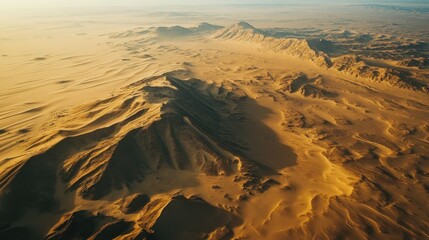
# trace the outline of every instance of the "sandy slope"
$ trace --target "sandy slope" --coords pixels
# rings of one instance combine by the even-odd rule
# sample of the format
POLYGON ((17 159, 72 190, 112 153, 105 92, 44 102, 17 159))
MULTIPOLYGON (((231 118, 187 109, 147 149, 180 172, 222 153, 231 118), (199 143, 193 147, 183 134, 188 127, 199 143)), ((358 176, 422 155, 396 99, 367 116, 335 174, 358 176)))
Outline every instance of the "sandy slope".
POLYGON ((5 83, 1 91, 0 180, 0 237, 15 239, 47 238, 54 239, 272 239, 428 239, 428 214, 425 206, 428 198, 429 112, 427 69, 399 66, 393 68, 389 61, 379 60, 375 62, 348 55, 331 55, 312 47, 312 43, 304 39, 276 38, 244 21, 224 28, 208 24, 187 28, 180 26, 138 29, 95 37, 89 55, 19 55, 1 65, 1 79, 15 78, 5 83), (99 38, 110 43, 99 45, 99 38))

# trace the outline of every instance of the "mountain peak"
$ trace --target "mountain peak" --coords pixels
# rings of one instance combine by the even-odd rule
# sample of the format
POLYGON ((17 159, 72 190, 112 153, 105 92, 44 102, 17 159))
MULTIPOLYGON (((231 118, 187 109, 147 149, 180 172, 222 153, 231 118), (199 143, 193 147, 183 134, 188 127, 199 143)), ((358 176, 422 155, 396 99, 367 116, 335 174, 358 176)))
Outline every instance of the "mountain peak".
POLYGON ((255 30, 256 28, 250 24, 246 22, 242 21, 239 22, 233 25, 234 26, 238 27, 242 29, 251 29, 255 30))

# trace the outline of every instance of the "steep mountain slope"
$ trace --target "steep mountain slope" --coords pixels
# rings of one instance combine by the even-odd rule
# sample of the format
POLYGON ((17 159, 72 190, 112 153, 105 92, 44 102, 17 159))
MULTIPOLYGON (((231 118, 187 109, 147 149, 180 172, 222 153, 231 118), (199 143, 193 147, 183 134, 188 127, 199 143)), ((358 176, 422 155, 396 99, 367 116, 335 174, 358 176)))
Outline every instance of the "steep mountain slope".
POLYGON ((264 31, 257 29, 249 24, 245 22, 241 22, 221 29, 214 33, 212 37, 215 39, 229 40, 244 41, 259 44, 264 48, 277 52, 282 52, 296 56, 304 60, 310 60, 314 62, 319 66, 326 68, 330 67, 331 64, 328 57, 325 54, 317 52, 310 47, 308 41, 306 40, 287 38, 275 38, 267 35, 264 31))
POLYGON ((397 87, 410 89, 429 93, 429 88, 424 82, 420 81, 421 76, 415 76, 408 72, 398 69, 394 69, 390 67, 385 67, 375 66, 352 55, 343 55, 335 57, 328 56, 325 52, 336 52, 328 48, 334 48, 326 41, 320 38, 320 41, 301 39, 274 37, 267 33, 252 26, 244 21, 219 30, 213 34, 212 39, 230 40, 254 43, 269 51, 285 53, 299 58, 303 60, 310 60, 320 67, 329 69, 333 69, 342 73, 375 81, 384 82, 397 87))
MULTIPOLYGON (((250 160, 245 152, 245 143, 237 131, 236 125, 242 121, 236 105, 246 97, 244 93, 216 85, 208 85, 197 79, 185 81, 166 75, 147 79, 129 86, 120 95, 76 108, 70 119, 65 120, 61 130, 50 131, 44 136, 29 140, 28 147, 36 149, 44 140, 51 147, 36 150, 33 156, 16 161, 3 162, 3 170, 0 174, 1 191, 0 200, 0 216, 4 225, 23 218, 28 211, 45 212, 57 211, 60 205, 70 210, 74 206, 63 206, 68 192, 76 192, 79 198, 90 200, 102 199, 117 190, 126 189, 135 184, 144 180, 147 174, 165 169, 193 172, 213 176, 243 175, 242 180, 249 179, 248 188, 256 188, 260 183, 254 176, 258 163, 250 160), (78 118, 82 124, 76 125, 78 118)), ((59 224, 49 238, 55 239, 64 236, 72 237, 75 219, 81 219, 85 222, 88 214, 83 212, 75 212, 65 216, 63 221, 73 225, 59 224)), ((78 226, 85 223, 76 220, 78 226)))

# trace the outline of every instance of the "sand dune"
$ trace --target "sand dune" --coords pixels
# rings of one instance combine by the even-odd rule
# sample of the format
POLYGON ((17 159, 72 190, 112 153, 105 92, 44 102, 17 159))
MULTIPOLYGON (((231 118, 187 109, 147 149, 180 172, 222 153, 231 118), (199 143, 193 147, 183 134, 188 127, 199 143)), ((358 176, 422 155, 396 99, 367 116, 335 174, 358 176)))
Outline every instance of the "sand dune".
POLYGON ((14 56, 1 66, 2 77, 15 75, 17 80, 5 82, 0 94, 1 113, 0 124, 0 239, 330 239, 426 239, 429 219, 425 208, 428 197, 429 111, 427 70, 424 58, 406 56, 401 60, 372 58, 370 49, 377 35, 336 28, 325 30, 326 39, 301 37, 315 30, 305 30, 294 33, 275 28, 259 29, 244 21, 224 26, 209 23, 128 28, 112 32, 105 30, 96 35, 73 35, 77 39, 90 36, 94 52, 77 51, 70 54, 34 54, 14 56), (368 50, 352 51, 346 46, 353 37, 357 47, 367 43, 368 50), (13 70, 21 64, 23 69, 13 70))

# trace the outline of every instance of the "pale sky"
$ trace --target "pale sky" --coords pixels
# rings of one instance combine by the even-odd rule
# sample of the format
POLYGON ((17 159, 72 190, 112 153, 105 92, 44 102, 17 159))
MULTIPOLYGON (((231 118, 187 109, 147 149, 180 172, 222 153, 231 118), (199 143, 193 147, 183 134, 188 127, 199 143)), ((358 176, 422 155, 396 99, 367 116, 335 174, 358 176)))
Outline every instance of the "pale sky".
POLYGON ((262 4, 303 3, 303 4, 307 3, 311 4, 318 3, 329 3, 333 4, 346 3, 371 3, 378 2, 401 3, 405 2, 422 3, 428 3, 429 0, 380 0, 376 1, 366 0, 341 0, 343 1, 335 0, 0 0, 0 10, 11 8, 23 8, 21 7, 30 8, 55 7, 82 6, 106 6, 119 5, 123 6, 146 5, 165 5, 200 4, 262 4))
POLYGON ((257 0, 216 0, 212 1, 206 0, 0 0, 0 7, 14 7, 33 6, 37 7, 44 6, 56 6, 54 7, 63 6, 98 6, 121 5, 151 5, 180 4, 232 4, 255 3, 275 3, 290 2, 290 0, 269 0, 265 1, 257 0))

